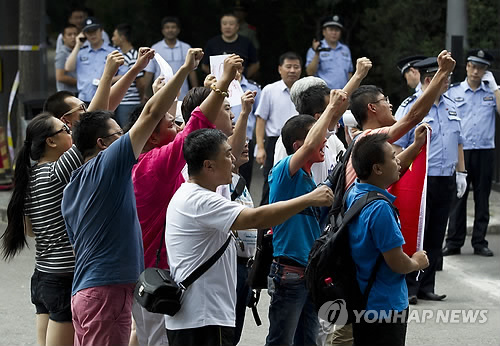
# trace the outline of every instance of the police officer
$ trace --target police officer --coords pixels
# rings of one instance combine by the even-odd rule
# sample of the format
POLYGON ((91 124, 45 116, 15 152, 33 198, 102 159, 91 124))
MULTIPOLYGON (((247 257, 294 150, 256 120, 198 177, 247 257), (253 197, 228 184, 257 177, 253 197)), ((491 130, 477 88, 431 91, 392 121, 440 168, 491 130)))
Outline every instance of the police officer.
POLYGON ((323 39, 320 41, 313 39, 312 47, 308 50, 306 60, 306 71, 308 75, 322 78, 328 85, 329 89, 342 89, 351 77, 353 72, 353 67, 350 49, 339 41, 342 35, 343 25, 341 19, 337 14, 323 19, 321 23, 323 39))
MULTIPOLYGON (((431 140, 429 148, 426 206, 426 212, 423 249, 427 251, 430 265, 424 272, 420 273, 418 282, 416 278, 418 273, 416 272, 407 275, 408 292, 410 304, 417 304, 417 298, 436 301, 444 299, 446 295, 439 295, 434 292, 436 267, 441 257, 441 250, 447 225, 449 210, 454 194, 461 198, 465 190, 466 177, 463 155, 460 119, 457 115, 455 102, 444 94, 448 87, 448 83, 445 83, 429 112, 422 122, 428 123, 432 129, 431 140), (461 172, 456 174, 456 184, 455 181, 455 172, 461 172)), ((420 70, 423 91, 427 88, 438 67, 437 58, 431 57, 413 65, 420 70)), ((416 93, 411 101, 402 104, 396 115, 398 120, 407 113, 420 94, 416 93)), ((414 140, 414 131, 409 131, 406 135, 394 143, 402 148, 408 147, 414 140)))
POLYGON ((488 247, 488 243, 485 238, 489 221, 489 197, 491 189, 494 168, 495 128, 495 112, 500 109, 500 91, 492 74, 487 70, 493 60, 492 56, 483 50, 479 49, 468 52, 466 69, 467 77, 463 82, 452 85, 447 93, 449 97, 456 102, 458 114, 461 120, 464 137, 464 148, 465 164, 467 171, 467 188, 463 197, 454 199, 451 210, 446 245, 443 250, 443 256, 460 254, 460 248, 464 245, 466 234, 466 206, 470 183, 472 183, 475 207, 473 231, 471 243, 474 249, 474 254, 485 256, 493 256, 493 252, 488 247))
MULTIPOLYGON (((76 70, 77 80, 78 98, 89 104, 96 92, 99 80, 102 75, 106 61, 107 55, 115 50, 115 48, 103 40, 103 31, 101 25, 97 19, 93 17, 88 17, 85 21, 85 25, 77 38, 77 42, 66 62, 65 66, 65 70, 70 71, 76 70), (88 43, 81 43, 86 40, 88 43)), ((127 67, 122 64, 112 82, 114 83, 123 75, 127 72, 127 67)))
POLYGON ((416 93, 421 90, 420 75, 419 70, 413 66, 428 57, 421 55, 417 55, 415 56, 409 56, 401 59, 397 62, 397 66, 407 83, 408 87, 415 90, 416 93))

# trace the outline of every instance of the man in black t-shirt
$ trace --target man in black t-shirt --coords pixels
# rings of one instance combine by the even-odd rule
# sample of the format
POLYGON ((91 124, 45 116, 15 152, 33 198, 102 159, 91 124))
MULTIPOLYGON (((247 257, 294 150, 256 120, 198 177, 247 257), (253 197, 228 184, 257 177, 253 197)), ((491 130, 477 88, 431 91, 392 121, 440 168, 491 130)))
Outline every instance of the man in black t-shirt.
POLYGON ((210 62, 209 57, 214 55, 229 54, 235 53, 244 59, 244 74, 249 78, 255 75, 259 69, 260 65, 255 48, 249 39, 238 34, 239 25, 237 17, 231 13, 222 15, 221 20, 221 31, 222 35, 218 35, 209 40, 206 45, 204 52, 204 57, 202 61, 202 70, 206 73, 210 73, 210 62))

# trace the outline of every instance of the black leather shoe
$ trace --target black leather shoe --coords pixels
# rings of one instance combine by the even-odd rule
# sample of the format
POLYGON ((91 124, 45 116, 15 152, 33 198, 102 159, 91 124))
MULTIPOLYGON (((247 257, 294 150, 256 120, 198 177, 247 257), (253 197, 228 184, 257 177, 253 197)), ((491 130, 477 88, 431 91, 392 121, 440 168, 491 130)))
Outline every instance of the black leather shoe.
POLYGON ((427 292, 423 293, 419 293, 418 295, 418 299, 436 301, 440 301, 447 297, 446 296, 445 294, 441 295, 436 294, 432 292, 427 292))
POLYGON ((416 305, 418 301, 417 297, 416 295, 412 295, 410 296, 409 296, 408 300, 409 304, 414 305, 416 305))
POLYGON ((461 254, 461 249, 459 248, 451 248, 447 246, 445 246, 442 250, 442 255, 444 256, 457 255, 461 254))
POLYGON ((475 248, 474 250, 474 254, 477 255, 488 257, 490 257, 494 255, 492 251, 487 247, 484 247, 480 248, 475 248))

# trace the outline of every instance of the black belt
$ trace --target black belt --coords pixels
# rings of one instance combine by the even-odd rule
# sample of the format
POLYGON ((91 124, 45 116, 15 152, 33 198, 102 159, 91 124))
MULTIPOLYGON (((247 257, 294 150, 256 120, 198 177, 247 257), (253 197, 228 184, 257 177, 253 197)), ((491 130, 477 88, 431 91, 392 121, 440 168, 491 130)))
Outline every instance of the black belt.
POLYGON ((245 264, 245 266, 248 262, 250 258, 237 256, 237 263, 240 264, 245 264))
POLYGON ((294 260, 290 259, 291 258, 280 256, 282 257, 278 257, 274 258, 275 261, 280 264, 292 266, 303 268, 305 268, 305 266, 299 263, 294 260))

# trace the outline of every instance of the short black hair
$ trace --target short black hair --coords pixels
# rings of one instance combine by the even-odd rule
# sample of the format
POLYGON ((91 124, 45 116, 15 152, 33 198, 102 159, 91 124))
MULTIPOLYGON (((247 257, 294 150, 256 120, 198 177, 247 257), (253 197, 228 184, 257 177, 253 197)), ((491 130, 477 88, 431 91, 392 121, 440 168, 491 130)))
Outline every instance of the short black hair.
POLYGON ((235 11, 227 11, 223 12, 219 19, 220 21, 223 17, 227 16, 230 16, 235 18, 239 24, 239 20, 238 18, 234 12, 235 11))
POLYGON ((124 132, 128 132, 130 130, 137 120, 142 112, 145 106, 145 104, 141 104, 134 108, 133 110, 129 115, 127 121, 127 123, 124 128, 124 132))
POLYGON ((167 16, 163 18, 161 22, 161 29, 163 30, 164 25, 168 23, 175 23, 180 30, 181 26, 179 18, 174 16, 167 16))
POLYGON ((367 119, 367 107, 369 103, 377 102, 375 101, 379 94, 385 95, 382 89, 374 85, 362 85, 356 90, 352 94, 350 98, 350 107, 351 111, 357 122, 359 127, 362 129, 364 124, 367 119))
POLYGON ((214 159, 219 153, 221 144, 227 141, 227 136, 219 130, 215 129, 200 129, 190 133, 185 139, 183 145, 183 154, 188 166, 188 173, 190 177, 201 172, 204 161, 214 159))
POLYGON ((78 32, 78 29, 76 25, 70 23, 66 23, 64 26, 62 32, 64 36, 66 29, 70 28, 74 28, 77 29, 78 32))
POLYGON ((308 114, 313 116, 317 113, 321 113, 325 110, 328 103, 325 102, 325 96, 329 96, 330 90, 327 86, 323 85, 315 85, 308 88, 297 95, 296 102, 295 106, 297 111, 302 114, 308 114))
POLYGON ((389 137, 387 134, 378 133, 378 134, 367 135, 357 140, 354 146, 352 154, 352 165, 359 179, 364 180, 368 179, 372 172, 373 164, 381 164, 385 163, 384 148, 385 143, 388 141, 389 137))
POLYGON ((279 65, 281 66, 284 64, 285 60, 285 59, 292 60, 299 60, 300 62, 301 68, 302 66, 302 60, 301 56, 294 52, 290 51, 287 52, 282 54, 279 58, 279 65))
POLYGON ((425 82, 425 78, 430 77, 432 79, 434 76, 436 72, 425 72, 422 70, 420 70, 420 81, 423 85, 425 82))
POLYGON ((208 97, 211 91, 210 89, 203 87, 195 87, 190 89, 183 99, 181 106, 181 111, 183 119, 185 124, 187 124, 192 112, 196 107, 201 105, 204 100, 208 97))
POLYGON ((316 121, 314 117, 310 115, 306 114, 300 114, 290 118, 283 127, 281 131, 282 141, 288 155, 294 154, 293 143, 298 140, 305 140, 305 139, 310 128, 316 121))
POLYGON ((125 37, 128 42, 131 42, 132 38, 132 26, 129 24, 127 23, 123 23, 116 26, 116 29, 119 34, 125 37))
POLYGON ((44 104, 43 109, 44 112, 48 112, 57 118, 61 118, 65 113, 72 109, 70 107, 64 100, 68 97, 74 97, 74 94, 68 91, 58 91, 52 95, 47 98, 44 104))
POLYGON ((84 158, 91 156, 96 152, 97 139, 104 137, 108 134, 109 129, 108 120, 114 116, 114 113, 110 111, 91 111, 93 112, 88 112, 81 115, 81 119, 73 127, 73 139, 76 146, 84 158))

